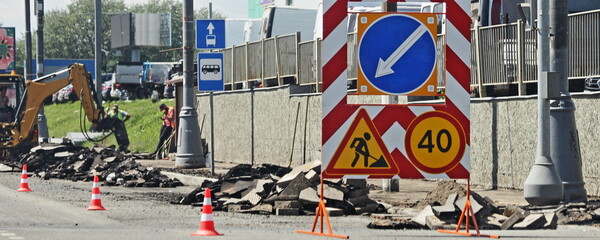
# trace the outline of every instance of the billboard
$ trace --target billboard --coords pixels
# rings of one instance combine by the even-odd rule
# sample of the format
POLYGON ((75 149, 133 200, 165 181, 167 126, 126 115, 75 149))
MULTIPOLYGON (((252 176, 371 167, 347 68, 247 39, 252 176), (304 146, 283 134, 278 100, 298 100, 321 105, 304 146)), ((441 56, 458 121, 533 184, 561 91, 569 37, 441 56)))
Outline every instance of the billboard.
POLYGON ((111 16, 111 48, 114 49, 123 47, 127 47, 131 46, 131 13, 126 13, 114 16, 111 16))
POLYGON ((151 13, 132 13, 133 32, 134 40, 133 42, 134 46, 152 46, 171 47, 171 17, 170 13, 157 14, 151 13))
POLYGON ((149 46, 171 47, 172 32, 171 13, 163 13, 159 14, 155 13, 126 13, 111 17, 111 49, 132 47, 149 46))
POLYGON ((15 36, 15 27, 0 27, 0 73, 9 73, 13 70, 15 70, 16 63, 15 46, 16 41, 15 36))

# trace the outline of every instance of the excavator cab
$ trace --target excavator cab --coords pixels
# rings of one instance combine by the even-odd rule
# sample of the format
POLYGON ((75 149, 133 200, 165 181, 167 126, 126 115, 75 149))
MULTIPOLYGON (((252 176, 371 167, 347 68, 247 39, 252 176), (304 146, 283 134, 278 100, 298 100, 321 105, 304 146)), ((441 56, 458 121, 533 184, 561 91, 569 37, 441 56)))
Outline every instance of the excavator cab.
POLYGON ((9 123, 14 122, 17 115, 17 110, 23 96, 25 87, 23 77, 13 72, 9 74, 0 74, 0 123, 9 123))

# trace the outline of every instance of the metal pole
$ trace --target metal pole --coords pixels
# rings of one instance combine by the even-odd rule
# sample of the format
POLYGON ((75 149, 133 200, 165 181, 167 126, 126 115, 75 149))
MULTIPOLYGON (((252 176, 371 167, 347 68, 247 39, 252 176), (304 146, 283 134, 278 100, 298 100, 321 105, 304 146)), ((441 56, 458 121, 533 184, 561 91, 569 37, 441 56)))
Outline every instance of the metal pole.
POLYGON ((194 72, 193 65, 195 48, 194 43, 195 34, 193 8, 193 0, 184 0, 183 7, 184 14, 183 21, 183 34, 184 44, 183 49, 184 61, 183 72, 184 70, 183 93, 183 105, 179 117, 179 127, 178 131, 179 135, 177 152, 175 166, 177 168, 194 168, 205 167, 205 160, 203 154, 203 147, 200 140, 200 131, 198 121, 198 115, 194 105, 194 93, 193 78, 194 72))
MULTIPOLYGON (((214 165, 215 154, 214 151, 214 142, 215 144, 214 135, 214 101, 213 97, 214 97, 212 90, 210 93, 210 115, 211 123, 210 121, 211 127, 211 174, 213 175, 215 174, 214 165)), ((209 14, 208 18, 212 20, 212 3, 209 3, 209 9, 208 14, 209 14)))
POLYGON ((251 97, 250 101, 251 123, 251 140, 250 145, 251 149, 251 165, 253 166, 255 162, 255 158, 254 145, 255 147, 254 141, 255 143, 254 132, 255 125, 254 122, 254 86, 251 86, 250 89, 251 97))
POLYGON ((550 101, 550 140, 551 158, 555 165, 563 185, 563 202, 567 203, 572 202, 587 202, 587 194, 584 184, 582 172, 582 165, 579 146, 578 132, 576 127, 575 116, 574 112, 576 108, 569 92, 568 72, 569 40, 569 26, 567 0, 552 0, 550 3, 550 52, 550 71, 558 73, 556 85, 560 86, 560 97, 555 98, 550 101))
POLYGON ((211 128, 211 173, 213 175, 215 174, 214 165, 215 158, 214 149, 214 142, 215 144, 214 135, 214 102, 213 97, 214 95, 212 91, 210 93, 210 108, 211 128))
MULTIPOLYGON (((393 179, 389 178, 391 179, 382 179, 382 187, 384 191, 389 192, 398 192, 399 190, 399 179, 393 179)), ((397 10, 397 3, 395 2, 384 2, 386 3, 382 3, 382 11, 385 12, 396 12, 397 10)), ((398 97, 396 96, 382 96, 382 103, 385 104, 398 104, 398 97)))
POLYGON ((101 70, 102 62, 102 55, 103 53, 101 49, 102 39, 102 26, 101 15, 102 5, 101 0, 96 0, 95 3, 95 71, 95 75, 96 95, 97 101, 100 105, 102 102, 101 86, 102 84, 101 70))
POLYGON ((550 109, 547 91, 548 87, 547 79, 543 79, 549 68, 549 39, 549 17, 548 19, 549 5, 547 0, 538 0, 537 4, 538 10, 538 46, 537 50, 538 64, 538 138, 536 156, 535 162, 524 184, 524 198, 532 205, 554 205, 559 203, 562 197, 563 188, 557 171, 551 159, 550 153, 549 136, 550 131, 549 116, 550 109))
POLYGON ((383 12, 396 12, 397 10, 397 2, 387 1, 381 3, 382 11, 383 12))
MULTIPOLYGON (((44 73, 44 69, 43 58, 44 60, 43 51, 43 39, 44 17, 44 10, 43 8, 44 4, 44 0, 37 0, 36 10, 37 14, 37 28, 38 26, 37 35, 37 78, 42 77, 44 73)), ((38 136, 41 142, 47 141, 49 136, 46 118, 44 112, 44 106, 43 103, 40 107, 37 118, 38 122, 38 136)))
POLYGON ((28 79, 27 80, 31 79, 32 69, 32 42, 31 38, 30 7, 30 0, 25 0, 25 10, 26 30, 25 34, 26 40, 26 48, 25 75, 25 79, 28 79))

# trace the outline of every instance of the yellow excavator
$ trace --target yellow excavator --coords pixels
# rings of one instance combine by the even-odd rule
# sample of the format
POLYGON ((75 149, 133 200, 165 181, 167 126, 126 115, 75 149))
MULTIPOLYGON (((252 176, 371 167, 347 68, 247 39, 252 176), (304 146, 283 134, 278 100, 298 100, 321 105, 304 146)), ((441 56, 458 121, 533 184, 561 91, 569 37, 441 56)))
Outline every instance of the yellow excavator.
POLYGON ((66 69, 32 80, 25 81, 22 76, 14 73, 8 74, 0 74, 0 149, 3 149, 4 154, 19 149, 25 150, 37 144, 37 116, 40 108, 45 100, 54 93, 70 84, 80 100, 88 121, 92 122, 91 131, 107 129, 102 126, 104 114, 102 106, 96 99, 92 81, 90 75, 86 70, 84 65, 76 63, 71 65, 66 69), (68 76, 64 78, 54 79, 55 77, 68 72, 68 76))

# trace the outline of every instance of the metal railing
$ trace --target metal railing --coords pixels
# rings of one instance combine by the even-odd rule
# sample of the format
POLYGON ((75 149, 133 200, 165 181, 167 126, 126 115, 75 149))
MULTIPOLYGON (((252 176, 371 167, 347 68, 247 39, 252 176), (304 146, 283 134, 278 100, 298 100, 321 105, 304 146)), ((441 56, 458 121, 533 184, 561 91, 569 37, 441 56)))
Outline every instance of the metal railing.
MULTIPOLYGON (((476 69, 475 74, 471 75, 471 85, 479 87, 481 96, 485 96, 483 87, 494 85, 519 84, 519 95, 524 94, 524 84, 537 81, 537 32, 533 30, 527 30, 522 22, 518 21, 517 23, 475 28, 472 32, 472 39, 475 45, 472 49, 472 56, 477 60, 473 62, 472 69, 476 69)), ((596 10, 569 15, 569 79, 582 79, 588 77, 600 75, 600 27, 600 10, 596 10)))
POLYGON ((299 42, 300 36, 300 32, 294 34, 284 35, 258 41, 246 43, 242 45, 237 45, 221 50, 224 54, 224 64, 225 68, 224 79, 225 89, 231 90, 238 89, 244 89, 253 86, 257 87, 261 84, 274 85, 281 85, 285 83, 283 79, 294 79, 287 82, 296 82, 299 77, 301 54, 298 53, 301 46, 299 42))
MULTIPOLYGON (((244 44, 221 50, 224 52, 226 89, 241 89, 262 84, 266 86, 275 86, 290 83, 314 87, 314 92, 319 92, 321 87, 321 40, 300 42, 300 33, 295 33, 244 44)), ((537 34, 535 30, 526 30, 524 24, 520 21, 516 23, 474 28, 471 32, 471 87, 479 90, 480 96, 485 96, 485 86, 517 84, 520 95, 525 93, 525 84, 537 81, 537 34)), ((600 16, 600 10, 569 15, 570 27, 569 79, 580 79, 592 76, 600 76, 600 16)), ((355 33, 348 33, 348 81, 356 80, 358 71, 356 56, 357 46, 357 38, 355 33)), ((438 78, 438 88, 444 88, 445 51, 445 35, 439 35, 437 40, 438 78)))
POLYGON ((600 10, 595 11, 585 12, 583 13, 571 14, 569 18, 570 40, 569 46, 570 50, 569 59, 569 78, 583 78, 589 76, 600 76, 600 10))

